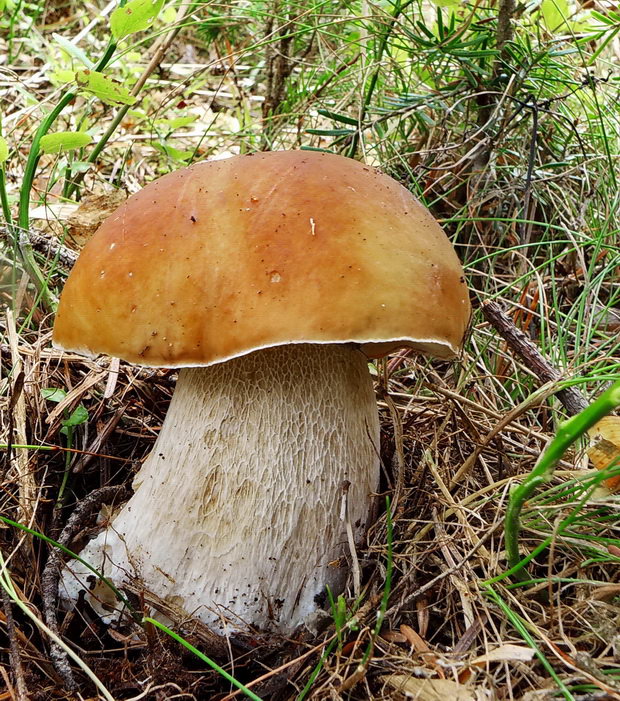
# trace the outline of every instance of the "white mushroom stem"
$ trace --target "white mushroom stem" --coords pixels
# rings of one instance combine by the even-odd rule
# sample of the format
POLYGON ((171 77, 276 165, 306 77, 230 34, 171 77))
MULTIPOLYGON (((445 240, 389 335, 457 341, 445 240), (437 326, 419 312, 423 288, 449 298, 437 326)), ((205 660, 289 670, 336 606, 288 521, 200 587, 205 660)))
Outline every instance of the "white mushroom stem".
MULTIPOLYGON (((120 586, 130 581, 221 631, 224 618, 227 630, 252 626, 289 633, 319 606, 327 586, 341 591, 346 573, 347 532, 341 509, 344 492, 348 501, 348 517, 357 541, 364 535, 379 473, 377 408, 365 356, 352 345, 316 345, 300 344, 266 349, 210 367, 182 369, 167 417, 153 450, 134 480, 135 493, 106 528, 79 554, 120 586)), ((71 596, 82 588, 66 570, 62 579, 71 596)), ((84 583, 90 573, 74 560, 68 567, 84 583)), ((89 596, 110 599, 99 585, 89 596)))

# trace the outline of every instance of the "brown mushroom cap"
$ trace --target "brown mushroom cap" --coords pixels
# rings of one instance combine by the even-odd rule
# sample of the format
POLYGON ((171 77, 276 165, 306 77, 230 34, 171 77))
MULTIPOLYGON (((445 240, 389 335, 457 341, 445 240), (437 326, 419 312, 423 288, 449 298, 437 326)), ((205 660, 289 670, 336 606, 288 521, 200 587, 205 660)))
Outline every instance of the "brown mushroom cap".
POLYGON ((104 353, 143 365, 172 367, 209 365, 267 347, 293 343, 359 343, 370 356, 380 356, 405 345, 441 357, 452 357, 460 344, 471 313, 462 269, 450 242, 428 211, 400 183, 370 167, 340 156, 306 151, 281 151, 199 163, 160 178, 127 200, 100 228, 84 248, 63 290, 52 339, 57 347, 89 354, 104 353))

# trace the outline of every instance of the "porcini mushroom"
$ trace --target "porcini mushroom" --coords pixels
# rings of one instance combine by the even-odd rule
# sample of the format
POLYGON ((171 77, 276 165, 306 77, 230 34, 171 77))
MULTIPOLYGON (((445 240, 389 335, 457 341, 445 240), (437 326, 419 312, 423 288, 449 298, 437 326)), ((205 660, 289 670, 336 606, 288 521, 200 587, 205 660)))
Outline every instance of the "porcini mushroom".
MULTIPOLYGON (((363 538, 379 474, 377 409, 367 362, 404 345, 442 358, 453 357, 461 343, 470 310, 462 269, 448 238, 425 208, 397 181, 352 159, 316 152, 282 151, 200 163, 162 177, 128 199, 101 227, 85 247, 64 288, 54 329, 55 346, 92 355, 106 353, 140 365, 181 368, 172 402, 154 447, 133 482, 134 494, 80 555, 119 585, 132 580, 217 629, 225 619, 229 625, 290 632, 315 610, 328 585, 336 592, 342 585, 347 537, 340 507, 345 490, 351 527, 357 540, 363 538)), ((69 566, 83 587, 88 571, 74 561, 69 566)), ((104 594, 100 586, 90 597, 104 594)))

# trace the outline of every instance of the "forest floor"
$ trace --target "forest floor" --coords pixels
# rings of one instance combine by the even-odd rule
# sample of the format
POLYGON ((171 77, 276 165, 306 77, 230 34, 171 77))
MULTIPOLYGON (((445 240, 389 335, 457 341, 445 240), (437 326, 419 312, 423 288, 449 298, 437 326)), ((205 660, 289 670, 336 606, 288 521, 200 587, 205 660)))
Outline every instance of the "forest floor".
MULTIPOLYGON (((121 39, 105 71, 115 82, 83 85, 109 46, 112 3, 7 2, 0 20, 0 116, 7 152, 0 146, 3 227, 0 233, 0 510, 0 700, 95 699, 230 699, 244 695, 181 643, 148 623, 104 624, 85 604, 69 612, 46 602, 44 567, 69 518, 97 489, 126 488, 152 447, 170 402, 177 372, 61 353, 50 345, 56 298, 83 244, 119 203, 156 177, 201 159, 284 148, 314 148, 340 153, 379 167, 419 196, 443 226, 464 265, 474 311, 463 350, 455 361, 437 361, 402 351, 373 365, 381 423, 381 509, 357 555, 362 578, 358 597, 350 581, 325 630, 282 638, 258 632, 221 641, 196 620, 172 620, 173 630, 263 699, 452 699, 460 701, 620 698, 620 498, 603 485, 588 456, 585 436, 570 447, 522 509, 519 535, 520 553, 533 556, 517 575, 508 576, 504 520, 511 492, 531 472, 562 423, 573 413, 557 390, 576 387, 587 404, 620 376, 620 277, 618 164, 620 148, 618 41, 620 15, 606 2, 585 10, 554 1, 516 9, 509 4, 293 2, 167 4, 153 23, 121 39), (557 376, 544 376, 483 311, 490 301, 507 313, 504 328, 522 330, 557 376), (45 118, 72 91, 48 133, 81 132, 74 142, 49 141, 39 159, 29 159, 45 118), (54 611, 60 652, 46 628, 54 611)), ((82 518, 71 548, 96 530, 94 515, 82 518)))

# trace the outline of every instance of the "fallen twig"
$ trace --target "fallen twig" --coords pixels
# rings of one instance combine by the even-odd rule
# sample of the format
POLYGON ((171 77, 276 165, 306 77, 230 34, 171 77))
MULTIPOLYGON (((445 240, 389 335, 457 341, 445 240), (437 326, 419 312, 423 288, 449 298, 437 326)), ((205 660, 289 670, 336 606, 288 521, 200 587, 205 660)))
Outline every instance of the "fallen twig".
MULTIPOLYGON (((31 229, 27 232, 20 232, 20 243, 24 240, 28 242, 33 249, 51 259, 55 259, 67 272, 71 269, 75 263, 78 257, 78 253, 67 247, 56 239, 46 236, 40 232, 31 229)), ((13 244, 13 232, 7 227, 0 227, 0 238, 4 240, 7 244, 13 244)))
MULTIPOLYGON (((77 507, 69 518, 65 527, 58 538, 58 543, 66 546, 83 527, 93 514, 101 508, 102 504, 111 502, 123 496, 125 490, 124 486, 107 486, 91 492, 77 507)), ((41 578, 43 601, 43 607, 46 625, 58 636, 59 632, 56 611, 62 554, 60 549, 56 547, 51 550, 41 578)), ((52 642, 50 656, 56 670, 65 683, 68 690, 73 691, 77 690, 77 685, 67 655, 56 643, 52 642)))
POLYGON ((11 668, 15 677, 16 693, 15 697, 16 701, 28 701, 28 691, 26 685, 19 647, 16 634, 15 624, 12 612, 12 602, 6 590, 2 587, 2 598, 3 608, 6 620, 7 635, 9 639, 9 656, 11 668))

